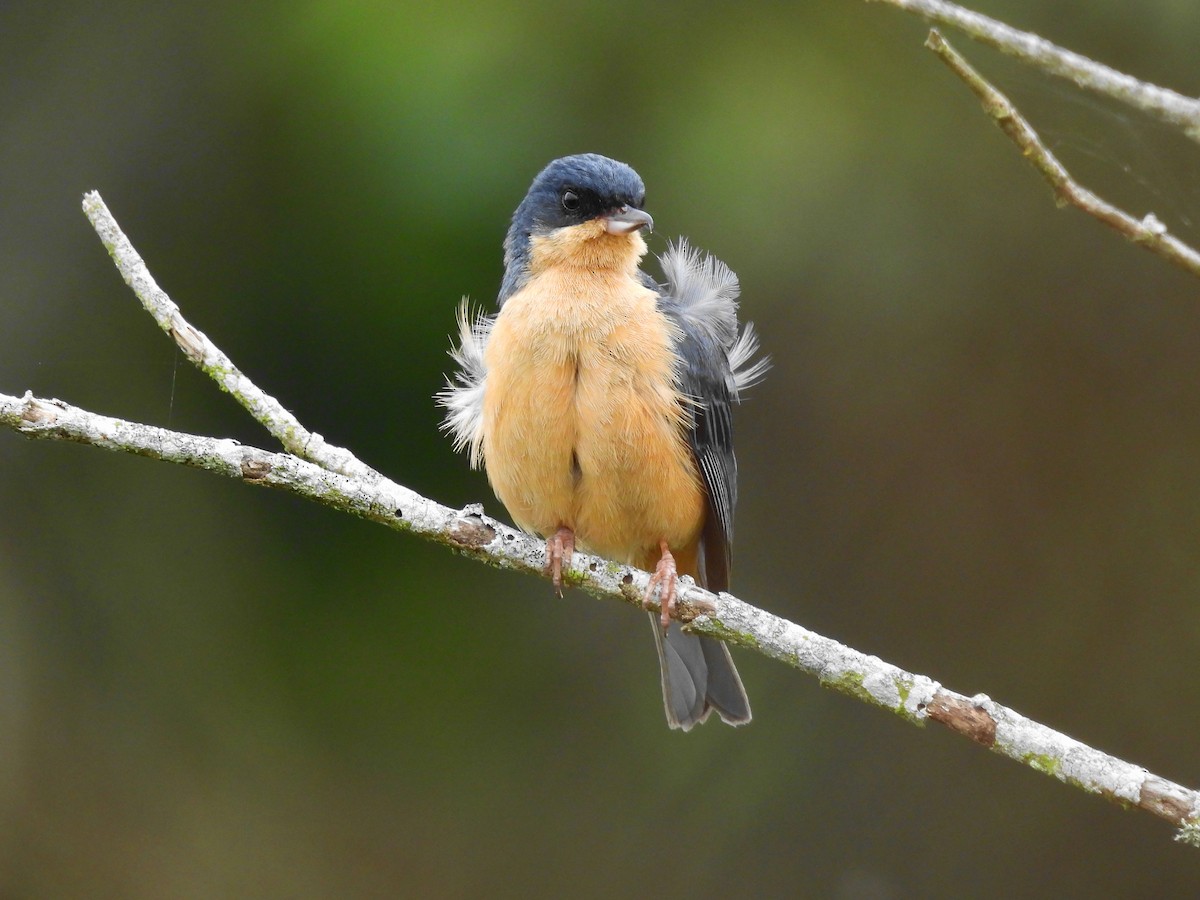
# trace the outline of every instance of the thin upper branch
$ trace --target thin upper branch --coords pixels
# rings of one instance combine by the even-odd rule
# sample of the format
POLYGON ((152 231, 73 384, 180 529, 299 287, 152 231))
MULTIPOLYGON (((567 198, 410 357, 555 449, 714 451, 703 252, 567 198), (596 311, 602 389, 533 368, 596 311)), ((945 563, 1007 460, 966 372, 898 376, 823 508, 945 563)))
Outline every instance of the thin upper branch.
POLYGON ((1035 34, 1021 31, 996 20, 944 0, 875 0, 918 14, 936 23, 957 28, 976 40, 1095 93, 1109 97, 1139 109, 1181 129, 1191 139, 1200 142, 1200 101, 1172 90, 1141 81, 1082 55, 1060 47, 1035 34))
MULTIPOLYGON (((1090 747, 980 695, 970 697, 948 690, 928 677, 909 672, 820 635, 724 593, 715 595, 684 580, 677 602, 677 614, 690 630, 752 649, 816 676, 824 685, 891 712, 918 726, 932 719, 979 744, 1059 780, 1123 805, 1140 807, 1180 827, 1176 838, 1200 846, 1200 793, 1090 747)), ((435 541, 496 566, 544 575, 545 543, 486 517, 477 504, 456 512, 369 470, 359 475, 352 455, 347 475, 287 453, 272 453, 229 440, 185 434, 95 414, 27 393, 22 397, 0 394, 0 423, 30 437, 68 440, 203 469, 252 484, 279 488, 361 517, 435 541)), ((575 555, 568 580, 594 596, 617 598, 640 608, 650 575, 638 569, 584 554, 575 555)), ((155 284, 113 219, 105 212, 105 245, 123 248, 117 265, 132 264, 125 278, 155 297, 155 309, 169 312, 165 329, 177 337, 182 321, 174 304, 155 284)), ((204 339, 201 367, 213 352, 234 372, 226 356, 204 339)), ((103 208, 98 195, 89 195, 90 209, 103 208)), ((279 404, 263 393, 262 402, 269 409, 279 404)))
POLYGON ((1131 241, 1200 278, 1200 252, 1168 233, 1167 227, 1151 212, 1139 220, 1079 185, 1008 98, 986 80, 935 30, 931 30, 925 44, 972 90, 980 100, 985 111, 1017 146, 1025 157, 1042 175, 1052 188, 1059 203, 1075 206, 1117 231, 1131 241))

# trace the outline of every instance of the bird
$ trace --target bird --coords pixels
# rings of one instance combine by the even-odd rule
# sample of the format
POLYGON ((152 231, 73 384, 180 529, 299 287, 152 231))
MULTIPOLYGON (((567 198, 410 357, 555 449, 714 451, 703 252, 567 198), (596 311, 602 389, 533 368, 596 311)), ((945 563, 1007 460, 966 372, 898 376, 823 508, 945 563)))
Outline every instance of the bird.
POLYGON ((437 398, 445 409, 443 427, 476 468, 482 465, 494 492, 520 529, 546 539, 547 568, 558 595, 577 549, 652 572, 643 603, 649 610, 658 591, 660 614, 651 611, 667 725, 686 731, 716 713, 734 727, 751 721, 751 708, 740 677, 724 642, 684 632, 672 615, 682 574, 714 592, 728 590, 738 476, 732 433, 732 406, 769 368, 751 323, 738 330, 738 279, 725 264, 677 239, 659 258, 665 280, 661 284, 640 268, 654 220, 646 210, 644 182, 629 165, 592 152, 557 158, 542 169, 515 210, 504 243, 504 271, 494 316, 472 312, 465 298, 458 311, 458 343, 450 352, 458 368, 437 398))

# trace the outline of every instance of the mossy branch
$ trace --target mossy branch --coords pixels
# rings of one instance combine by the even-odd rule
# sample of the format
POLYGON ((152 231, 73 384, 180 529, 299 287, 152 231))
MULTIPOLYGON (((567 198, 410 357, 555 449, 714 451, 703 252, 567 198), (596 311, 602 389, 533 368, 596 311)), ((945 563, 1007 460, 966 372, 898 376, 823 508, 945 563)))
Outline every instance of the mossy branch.
MULTIPOLYGON (((412 533, 498 567, 544 575, 545 543, 486 517, 478 504, 456 511, 399 485, 361 463, 349 451, 313 452, 314 437, 274 399, 251 383, 215 345, 190 325, 157 284, 97 193, 86 196, 83 207, 125 278, 147 309, 199 367, 234 395, 290 452, 274 453, 230 440, 187 434, 95 414, 55 400, 0 394, 0 423, 28 437, 72 441, 202 469, 254 485, 275 487, 372 521, 412 533)), ((725 594, 714 595, 684 579, 676 613, 691 631, 724 639, 812 674, 823 684, 921 726, 930 720, 1035 770, 1119 804, 1145 809, 1179 827, 1177 838, 1200 847, 1200 794, 1086 745, 1019 714, 981 694, 970 697, 948 690, 927 676, 911 673, 725 594)), ((569 582, 594 596, 617 599, 640 608, 649 577, 645 571, 579 553, 573 559, 569 582)))

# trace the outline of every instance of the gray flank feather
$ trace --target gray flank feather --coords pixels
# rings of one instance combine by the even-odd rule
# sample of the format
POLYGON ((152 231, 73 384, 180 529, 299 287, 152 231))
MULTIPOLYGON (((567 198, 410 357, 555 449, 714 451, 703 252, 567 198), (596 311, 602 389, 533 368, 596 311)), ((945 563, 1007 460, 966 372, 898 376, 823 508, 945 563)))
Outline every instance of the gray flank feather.
POLYGON ((732 404, 739 399, 739 391, 749 386, 766 371, 767 361, 751 361, 757 349, 756 335, 748 326, 739 336, 737 317, 738 279, 724 263, 692 248, 680 238, 659 258, 667 282, 659 288, 659 309, 678 327, 676 386, 689 400, 690 427, 687 435, 703 482, 709 509, 702 540, 704 569, 709 590, 727 590, 737 496, 737 464, 733 449, 732 404))

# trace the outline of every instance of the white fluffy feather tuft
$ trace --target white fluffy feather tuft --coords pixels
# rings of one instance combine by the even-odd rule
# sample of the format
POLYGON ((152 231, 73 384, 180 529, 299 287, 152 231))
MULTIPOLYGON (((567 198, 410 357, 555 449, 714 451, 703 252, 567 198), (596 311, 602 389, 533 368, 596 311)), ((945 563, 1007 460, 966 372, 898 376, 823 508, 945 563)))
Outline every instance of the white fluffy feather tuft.
POLYGON ((728 354, 733 380, 733 392, 735 399, 740 399, 740 394, 758 384, 772 367, 770 357, 764 356, 754 360, 759 348, 759 339, 752 323, 747 322, 728 354))
POLYGON ((730 268, 718 259, 691 247, 685 239, 680 238, 659 258, 670 294, 677 301, 680 314, 698 329, 707 331, 725 347, 731 346, 736 335, 736 301, 740 291, 737 277, 730 268))
POLYGON ((482 462, 482 413, 487 371, 484 356, 484 352, 494 320, 482 313, 471 314, 468 301, 465 297, 457 312, 459 345, 450 349, 449 354, 459 367, 453 378, 447 377, 446 388, 437 394, 437 402, 448 411, 440 427, 453 438, 455 451, 468 450, 471 467, 478 468, 482 462))
POLYGON ((757 384, 771 367, 769 358, 753 359, 759 348, 758 338, 750 322, 738 333, 737 313, 740 288, 736 274, 723 262, 690 246, 686 239, 680 238, 660 258, 668 291, 677 303, 678 312, 694 329, 706 331, 726 352, 732 373, 730 388, 736 400, 741 392, 757 384))

